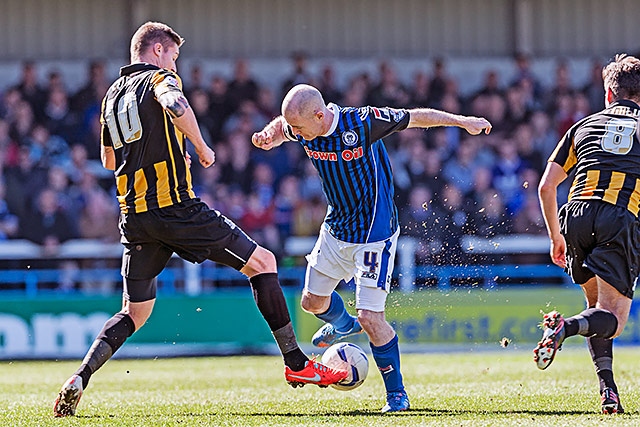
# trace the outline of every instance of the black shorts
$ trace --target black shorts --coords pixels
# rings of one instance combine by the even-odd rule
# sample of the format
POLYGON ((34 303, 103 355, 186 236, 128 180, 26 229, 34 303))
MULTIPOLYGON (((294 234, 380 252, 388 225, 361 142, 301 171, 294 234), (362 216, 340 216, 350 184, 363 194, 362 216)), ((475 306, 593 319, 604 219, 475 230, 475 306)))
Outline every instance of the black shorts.
MULTIPOLYGON (((121 241, 125 247, 122 263, 122 276, 133 281, 153 279, 163 270, 173 253, 190 262, 200 263, 207 259, 240 270, 246 263, 258 245, 230 220, 197 199, 170 206, 141 213, 121 214, 120 221, 121 241)), ((127 289, 132 301, 140 301, 133 295, 135 289, 127 289)))
POLYGON ((583 284, 596 275, 612 285, 623 295, 632 299, 640 267, 640 221, 627 209, 604 202, 574 200, 564 205, 559 212, 560 226, 567 245, 567 272, 577 284, 583 284))

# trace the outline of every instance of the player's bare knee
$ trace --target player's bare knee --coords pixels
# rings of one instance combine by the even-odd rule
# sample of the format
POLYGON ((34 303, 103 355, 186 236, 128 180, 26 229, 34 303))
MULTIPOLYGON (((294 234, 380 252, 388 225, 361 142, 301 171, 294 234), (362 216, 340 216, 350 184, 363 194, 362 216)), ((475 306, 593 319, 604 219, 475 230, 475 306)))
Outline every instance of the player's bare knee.
POLYGON ((277 272, 277 262, 274 254, 270 251, 265 248, 258 246, 252 255, 247 264, 247 266, 258 273, 277 272))
POLYGON ((618 324, 615 332, 611 339, 615 338, 622 334, 627 322, 628 316, 616 316, 618 321, 618 324))
POLYGON ((373 331, 380 328, 381 323, 384 323, 384 316, 381 317, 379 313, 368 310, 362 309, 358 311, 357 317, 360 324, 364 330, 368 332, 373 331))
POLYGON ((133 320, 135 327, 136 331, 142 327, 146 322, 152 313, 155 302, 155 298, 150 300, 141 302, 135 302, 133 303, 126 301, 121 312, 126 314, 133 320))
POLYGON ((300 304, 302 309, 307 312, 314 314, 319 314, 324 312, 328 310, 330 302, 330 297, 325 297, 312 294, 305 290, 303 293, 300 304))
POLYGON ((307 298, 302 297, 300 302, 301 308, 306 312, 311 313, 315 313, 313 303, 312 305, 311 301, 307 298))
POLYGON ((150 316, 151 312, 145 313, 137 311, 135 311, 127 313, 134 323, 136 331, 140 329, 146 322, 150 316))

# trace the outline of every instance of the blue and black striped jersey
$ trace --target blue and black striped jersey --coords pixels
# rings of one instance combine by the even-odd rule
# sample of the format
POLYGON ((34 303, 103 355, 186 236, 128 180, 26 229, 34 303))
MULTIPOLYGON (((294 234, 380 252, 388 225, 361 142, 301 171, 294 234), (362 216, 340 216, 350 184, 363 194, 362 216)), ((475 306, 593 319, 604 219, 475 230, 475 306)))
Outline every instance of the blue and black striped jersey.
POLYGON ((290 126, 284 126, 285 136, 290 140, 299 142, 317 170, 322 181, 322 186, 329 205, 325 221, 334 237, 342 241, 352 243, 366 243, 379 241, 389 238, 399 227, 397 209, 394 202, 394 193, 391 163, 382 138, 394 132, 406 129, 409 122, 409 115, 406 110, 389 108, 363 107, 359 108, 343 107, 329 103, 328 107, 334 114, 334 119, 329 132, 310 141, 294 136, 290 126))

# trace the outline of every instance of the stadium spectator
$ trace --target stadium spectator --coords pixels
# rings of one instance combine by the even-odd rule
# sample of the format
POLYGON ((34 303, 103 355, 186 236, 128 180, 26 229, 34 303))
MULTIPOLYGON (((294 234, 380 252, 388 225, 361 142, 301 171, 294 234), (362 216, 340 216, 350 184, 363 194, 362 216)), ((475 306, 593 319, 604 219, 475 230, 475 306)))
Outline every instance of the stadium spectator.
POLYGON ((545 167, 546 163, 543 155, 536 143, 533 132, 531 121, 527 121, 518 125, 513 132, 511 139, 516 146, 519 157, 530 167, 541 174, 545 167))
POLYGON ((530 55, 519 51, 514 57, 515 70, 514 75, 509 84, 510 87, 519 86, 526 92, 525 97, 529 106, 539 105, 541 104, 544 90, 540 81, 532 70, 531 65, 530 55))
POLYGON ((19 220, 18 216, 11 212, 5 199, 6 193, 6 186, 4 180, 0 178, 0 241, 9 239, 18 235, 19 229, 19 220))
POLYGON ((30 151, 30 155, 34 162, 44 168, 48 168, 54 166, 65 168, 69 168, 71 163, 70 148, 66 141, 61 137, 57 135, 52 135, 44 125, 36 124, 33 128, 29 136, 25 141, 30 151))
MULTIPOLYGON (((544 219, 542 215, 537 197, 532 194, 527 194, 525 197, 524 205, 519 215, 514 218, 512 231, 515 233, 524 234, 543 235, 546 231, 544 223, 544 219)), ((498 231, 497 234, 507 234, 503 231, 498 231)))
POLYGON ((197 88, 192 90, 190 95, 191 105, 198 121, 201 133, 210 141, 211 136, 211 131, 215 124, 210 114, 210 104, 209 95, 205 90, 197 88))
POLYGON ((80 197, 76 186, 72 187, 68 176, 63 168, 58 166, 53 166, 48 169, 47 182, 47 188, 48 188, 55 192, 57 203, 60 210, 76 224, 81 210, 84 204, 84 200, 80 197))
POLYGON ((261 205, 266 208, 272 205, 274 197, 275 183, 275 178, 273 169, 267 163, 257 163, 253 169, 251 183, 252 193, 256 195, 261 205))
POLYGON ((320 194, 315 194, 309 195, 303 192, 304 196, 301 203, 296 207, 293 213, 293 235, 298 236, 316 236, 321 228, 325 216, 327 212, 327 205, 324 197, 320 194))
POLYGON ((463 236, 472 232, 471 227, 473 223, 463 197, 463 192, 459 187, 452 183, 446 183, 442 188, 440 199, 438 200, 441 214, 434 226, 429 232, 433 237, 436 249, 434 253, 434 263, 438 265, 445 265, 449 264, 462 265, 467 262, 466 256, 462 249, 461 242, 463 236))
POLYGON ((232 110, 235 111, 239 109, 241 104, 245 101, 251 101, 256 105, 258 102, 259 86, 250 74, 248 60, 240 58, 235 61, 233 74, 231 79, 228 84, 228 101, 232 110))
POLYGON ((16 111, 19 105, 23 100, 20 93, 17 88, 11 87, 4 92, 2 98, 1 96, 2 101, 0 104, 0 117, 4 118, 8 123, 12 123, 16 117, 16 111))
POLYGON ((79 121, 77 116, 70 108, 67 93, 63 88, 57 87, 53 87, 48 93, 47 101, 44 110, 44 114, 43 123, 52 135, 56 135, 60 137, 70 144, 74 144, 80 140, 79 129, 79 121))
POLYGON ((414 132, 413 128, 401 133, 398 149, 390 154, 391 161, 394 168, 394 185, 398 192, 397 197, 401 204, 406 200, 408 193, 413 185, 419 183, 424 184, 428 182, 430 178, 427 174, 427 167, 433 159, 429 159, 429 153, 439 159, 440 152, 428 152, 426 142, 420 132, 414 132))
POLYGON ((302 202, 302 198, 300 192, 300 182, 299 178, 293 175, 287 175, 281 180, 273 202, 273 221, 279 233, 279 238, 282 243, 287 238, 293 234, 294 222, 294 214, 296 210, 302 202))
POLYGON ((267 87, 259 87, 256 105, 260 113, 261 114, 266 117, 274 117, 278 115, 274 92, 271 88, 267 87))
POLYGON ((532 113, 529 123, 531 128, 533 141, 536 151, 542 154, 545 153, 550 153, 556 145, 559 136, 552 126, 552 122, 550 116, 543 111, 539 110, 532 113))
POLYGON ((71 106, 74 111, 82 117, 86 115, 89 110, 99 110, 101 100, 105 93, 109 85, 107 80, 105 63, 101 60, 93 60, 89 62, 87 69, 87 82, 71 96, 71 106))
POLYGON ((603 102, 605 95, 602 74, 602 63, 597 59, 593 59, 591 66, 588 80, 583 87, 582 85, 581 92, 587 97, 590 108, 590 114, 601 110, 604 106, 603 102))
POLYGON ((18 155, 19 147, 11 138, 9 134, 9 123, 4 119, 0 119, 0 174, 8 167, 11 167, 16 165, 18 161, 18 155))
POLYGON ((505 95, 506 101, 506 110, 504 120, 503 127, 506 132, 512 132, 518 125, 527 121, 530 117, 530 115, 534 109, 528 101, 526 85, 529 81, 524 79, 521 85, 513 85, 507 88, 505 95))
MULTIPOLYGON (((335 69, 332 65, 327 63, 322 67, 320 75, 317 81, 317 85, 326 98, 327 102, 331 102, 338 103, 342 101, 343 94, 341 90, 340 90, 336 81, 335 69)), ((275 117, 276 113, 273 117, 275 117)))
POLYGON ((229 155, 216 167, 222 168, 221 177, 221 182, 228 185, 237 187, 246 193, 251 191, 252 181, 252 176, 251 172, 255 166, 251 153, 251 147, 248 141, 248 136, 240 132, 234 132, 227 138, 226 143, 229 155))
POLYGON ((52 91, 56 90, 60 90, 66 93, 67 91, 64 81, 63 76, 59 70, 55 69, 48 72, 47 78, 47 84, 44 88, 48 98, 52 91))
MULTIPOLYGON (((113 198, 100 189, 85 183, 92 189, 84 194, 84 203, 79 215, 78 223, 79 237, 86 239, 93 239, 103 243, 117 243, 120 237, 118 229, 119 210, 117 205, 113 203, 113 198)), ((114 282, 108 277, 101 277, 97 274, 97 277, 85 278, 78 287, 85 293, 91 293, 108 294, 114 292, 114 282)), ((84 259, 79 261, 79 267, 85 269, 113 269, 118 267, 118 259, 100 258, 84 259)), ((96 180, 87 173, 86 181, 96 180)))
POLYGON ((448 89, 451 80, 447 73, 444 58, 436 58, 433 62, 433 67, 428 90, 428 106, 434 108, 441 108, 441 101, 448 89))
POLYGON ((191 65, 189 73, 189 79, 185 82, 184 89, 184 93, 190 100, 193 96, 193 92, 197 90, 204 90, 204 74, 201 63, 196 62, 191 65))
POLYGON ((401 235, 412 237, 416 240, 415 262, 420 265, 423 264, 435 264, 435 256, 440 252, 441 246, 441 241, 434 235, 433 231, 444 214, 441 209, 434 203, 433 194, 430 187, 420 184, 412 187, 409 194, 407 206, 400 212, 399 221, 401 225, 401 235))
POLYGON ((499 76, 498 71, 494 69, 489 69, 485 74, 483 83, 481 87, 472 95, 471 100, 475 99, 481 96, 491 96, 496 95, 500 97, 504 96, 504 91, 500 84, 499 76))
POLYGON ((294 51, 291 55, 291 64, 293 68, 292 73, 286 76, 281 86, 281 98, 294 86, 298 84, 309 83, 313 82, 313 77, 308 68, 308 54, 303 51, 294 51))
POLYGON ((269 119, 259 110, 255 101, 246 99, 241 101, 238 107, 227 119, 222 129, 223 135, 229 135, 233 133, 239 133, 250 134, 259 128, 259 124, 269 119))
POLYGON ((250 233, 258 244, 270 250, 277 255, 282 255, 279 251, 282 245, 279 239, 279 234, 277 229, 274 224, 273 209, 271 204, 267 205, 263 203, 259 194, 255 192, 251 192, 246 198, 245 209, 242 216, 239 221, 239 224, 245 232, 250 233))
POLYGON ((21 222, 31 213, 34 208, 33 198, 46 186, 48 170, 40 166, 35 163, 30 154, 30 150, 28 146, 21 146, 18 151, 18 161, 17 165, 6 168, 4 172, 6 187, 6 198, 10 211, 15 213, 20 218, 21 222))
POLYGON ((42 119, 46 96, 46 92, 41 86, 38 80, 37 65, 34 61, 30 60, 23 62, 19 82, 15 85, 15 89, 19 92, 21 98, 29 104, 36 120, 42 119))
POLYGON ((513 216, 517 215, 522 207, 524 199, 523 191, 524 177, 525 172, 531 166, 521 158, 518 152, 517 147, 514 141, 506 138, 502 143, 498 145, 498 156, 492 170, 492 185, 501 195, 504 198, 505 206, 509 215, 513 216))
MULTIPOLYGON (((194 88, 189 95, 190 105, 198 121, 200 132, 205 140, 210 141, 211 140, 211 131, 216 125, 211 118, 209 111, 209 96, 207 92, 198 88, 194 88)), ((199 177, 204 169, 202 168, 195 168, 191 171, 194 182, 198 182, 200 179, 199 177)), ((192 144, 187 144, 186 149, 194 159, 197 159, 197 154, 194 150, 192 144)))
POLYGON ((468 192, 472 189, 473 183, 473 173, 480 165, 477 160, 477 146, 469 140, 466 140, 459 145, 453 157, 445 163, 441 175, 446 181, 454 185, 464 193, 468 192))
POLYGON ((490 238, 499 235, 504 235, 512 232, 513 226, 511 217, 505 210, 505 204, 502 195, 493 188, 489 188, 478 193, 476 197, 478 201, 470 211, 469 224, 463 229, 465 234, 473 234, 485 238, 490 238))
POLYGON ((76 231, 76 227, 72 220, 60 206, 58 199, 57 192, 51 188, 46 188, 39 193, 36 199, 35 209, 25 216, 23 221, 20 224, 20 236, 45 247, 45 254, 52 255, 56 253, 61 243, 78 236, 76 231))
POLYGON ((84 184, 88 188, 83 191, 83 206, 80 212, 78 220, 79 237, 90 239, 95 239, 110 243, 119 241, 118 222, 118 206, 114 204, 111 197, 103 190, 95 185, 95 178, 90 174, 86 174, 85 181, 93 184, 84 184))
POLYGON ((211 79, 208 87, 209 99, 209 115, 211 119, 212 125, 209 130, 211 135, 212 141, 219 141, 222 137, 222 129, 228 117, 233 111, 229 108, 228 97, 228 88, 226 80, 222 76, 214 75, 211 79))
POLYGON ((425 105, 428 105, 429 94, 430 80, 428 74, 421 70, 414 73, 411 87, 409 89, 410 98, 411 98, 409 105, 412 107, 417 107, 425 105))
POLYGON ((20 98, 17 102, 13 111, 13 116, 10 120, 9 135, 11 139, 15 141, 20 145, 27 145, 28 143, 27 139, 30 137, 32 131, 37 124, 31 105, 27 102, 21 99, 20 98))
POLYGON ((409 104, 410 99, 409 95, 399 80, 395 69, 392 64, 387 61, 382 61, 379 65, 379 82, 371 88, 367 94, 366 103, 370 105, 375 105, 397 107, 409 104))
POLYGON ((366 98, 370 85, 368 73, 360 73, 359 74, 351 78, 343 95, 342 104, 350 106, 361 105, 365 103, 366 98))
POLYGON ((507 121, 505 120, 507 111, 507 104, 505 98, 496 94, 489 94, 485 95, 481 95, 472 100, 471 105, 471 113, 473 114, 487 117, 491 122, 496 124, 495 129, 491 132, 498 133, 503 133, 507 127, 507 121))

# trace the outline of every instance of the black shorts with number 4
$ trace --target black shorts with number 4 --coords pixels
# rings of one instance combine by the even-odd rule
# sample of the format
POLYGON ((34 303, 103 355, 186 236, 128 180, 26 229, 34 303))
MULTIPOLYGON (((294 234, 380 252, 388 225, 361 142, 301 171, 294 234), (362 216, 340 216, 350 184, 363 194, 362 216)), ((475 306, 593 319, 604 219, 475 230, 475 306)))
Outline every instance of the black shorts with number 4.
POLYGON ((632 298, 640 268, 640 221, 634 215, 624 208, 600 201, 587 201, 575 200, 567 203, 559 210, 560 228, 566 242, 567 272, 577 284, 583 284, 596 275, 600 277, 618 290, 623 295, 632 298))
MULTIPOLYGON (((125 247, 122 263, 122 276, 133 281, 153 279, 162 271, 174 252, 187 261, 199 263, 208 260, 227 265, 237 270, 244 266, 258 245, 230 220, 198 199, 194 199, 182 203, 141 213, 122 214, 120 218, 121 241, 125 247)), ((136 295, 136 289, 125 289, 132 302, 148 300, 151 295, 136 295)))

